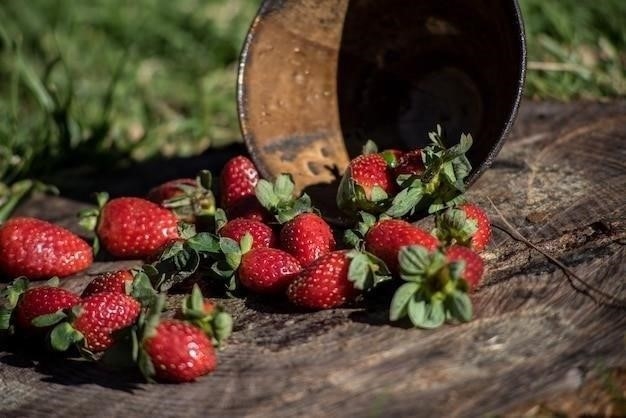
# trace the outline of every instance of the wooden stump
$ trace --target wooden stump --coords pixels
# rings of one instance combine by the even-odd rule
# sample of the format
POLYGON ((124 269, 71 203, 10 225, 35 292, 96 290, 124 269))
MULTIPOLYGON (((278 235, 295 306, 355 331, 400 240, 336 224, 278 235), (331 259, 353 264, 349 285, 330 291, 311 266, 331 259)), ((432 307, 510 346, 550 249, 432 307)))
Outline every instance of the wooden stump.
MULTIPOLYGON (((514 131, 493 165, 472 188, 470 196, 486 207, 497 226, 506 226, 487 201, 489 197, 511 224, 543 251, 551 254, 571 270, 568 274, 542 254, 498 229, 486 257, 488 266, 485 284, 474 294, 475 318, 471 323, 426 331, 387 324, 385 312, 367 312, 357 309, 342 309, 311 313, 295 313, 288 307, 268 304, 259 299, 224 301, 237 320, 234 335, 220 355, 218 371, 191 385, 148 385, 82 361, 47 358, 35 361, 18 352, 0 351, 0 417, 48 416, 148 416, 169 417, 192 416, 351 416, 479 416, 505 413, 516 407, 578 388, 600 368, 626 367, 624 346, 626 283, 626 163, 626 102, 606 104, 576 104, 524 103, 514 131), (594 288, 589 289, 577 277, 594 288)), ((58 198, 36 198, 20 209, 21 213, 51 219, 67 226, 75 226, 74 214, 81 204, 58 198)), ((81 289, 92 274, 118 267, 123 263, 97 263, 86 274, 63 281, 65 286, 81 289)))

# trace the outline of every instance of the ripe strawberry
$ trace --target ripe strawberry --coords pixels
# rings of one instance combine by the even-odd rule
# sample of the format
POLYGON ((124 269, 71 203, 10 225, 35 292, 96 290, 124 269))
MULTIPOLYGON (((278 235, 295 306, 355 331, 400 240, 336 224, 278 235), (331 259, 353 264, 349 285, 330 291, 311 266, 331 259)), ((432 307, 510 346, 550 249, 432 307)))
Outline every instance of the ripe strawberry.
POLYGON ((97 293, 108 292, 128 294, 128 288, 132 283, 134 276, 131 270, 120 270, 116 271, 110 271, 97 276, 93 279, 91 281, 84 290, 82 294, 82 299, 97 293))
POLYGON ((99 197, 100 212, 90 210, 82 213, 82 225, 94 230, 100 243, 113 256, 119 258, 149 258, 171 241, 179 239, 178 220, 174 214, 154 203, 144 199, 131 197, 123 197, 113 199, 107 202, 99 197))
POLYGON ((399 175, 420 175, 424 173, 425 167, 422 158, 422 151, 419 149, 417 149, 412 151, 405 153, 401 156, 396 167, 393 169, 393 174, 396 179, 399 175))
POLYGON ((381 154, 374 153, 372 154, 360 155, 351 161, 342 178, 338 188, 337 199, 338 207, 346 213, 353 214, 359 210, 363 210, 371 212, 381 212, 389 205, 389 199, 395 192, 396 187, 391 169, 385 159, 381 154))
POLYGON ((215 199, 211 189, 212 176, 208 170, 202 170, 196 179, 184 178, 172 180, 155 187, 148 192, 147 199, 164 207, 171 210, 180 220, 198 225, 209 225, 215 212, 215 199))
POLYGON ((303 308, 314 309, 328 309, 341 306, 355 297, 358 292, 348 278, 350 260, 347 251, 335 251, 324 255, 305 267, 288 287, 287 296, 292 303, 303 308))
POLYGON ((464 261, 464 269, 462 273, 462 276, 468 283, 470 290, 474 290, 478 285, 483 277, 484 269, 484 263, 481 257, 475 252, 469 248, 458 245, 454 245, 446 250, 446 258, 450 261, 464 261))
POLYGON ((229 218, 243 217, 262 221, 268 218, 268 214, 258 201, 255 195, 255 189, 260 177, 258 172, 252 161, 244 156, 236 156, 227 162, 222 171, 220 177, 221 206, 226 212, 229 218))
POLYGON ((16 326, 23 331, 32 331, 36 328, 32 324, 33 319, 43 315, 49 315, 61 310, 72 308, 80 301, 80 297, 74 293, 62 288, 46 286, 27 289, 21 296, 14 311, 16 326))
POLYGON ((238 276, 241 283, 244 287, 256 293, 265 294, 275 294, 284 290, 291 282, 302 268, 297 259, 291 255, 281 250, 272 248, 257 248, 243 254, 238 271, 238 276))
POLYGON ((255 219, 240 218, 236 218, 229 221, 218 230, 218 234, 223 237, 227 237, 239 242, 247 232, 252 236, 252 248, 269 247, 275 247, 277 239, 274 231, 267 225, 255 219))
POLYGON ((71 318, 71 326, 84 337, 84 347, 93 352, 104 351, 114 343, 113 333, 130 326, 137 321, 141 308, 140 302, 131 297, 121 293, 104 292, 91 295, 83 299, 74 311, 75 318, 71 318))
POLYGON ((477 252, 481 252, 485 249, 491 238, 492 234, 492 230, 490 221, 485 211, 477 205, 472 203, 465 203, 458 207, 465 212, 467 219, 472 220, 476 223, 477 228, 471 238, 471 248, 477 252))
POLYGON ((283 225, 280 234, 280 244, 281 248, 294 256, 304 267, 321 256, 334 250, 336 243, 331 228, 319 215, 312 213, 304 213, 297 216, 283 225))
POLYGON ((199 329, 187 322, 173 319, 174 320, 162 320, 150 334, 152 334, 143 340, 142 346, 143 350, 151 362, 154 375, 150 376, 160 381, 179 383, 193 381, 199 377, 209 373, 215 369, 217 362, 213 345, 207 336, 199 329))
POLYGON ((436 248, 439 243, 437 238, 425 231, 405 221, 396 219, 386 219, 378 222, 369 230, 365 236, 365 249, 381 259, 387 266, 392 273, 397 274, 399 270, 399 266, 398 255, 402 247, 410 245, 420 245, 425 247, 430 250, 436 248))
POLYGON ((471 203, 464 203, 456 208, 451 208, 436 215, 435 220, 436 227, 433 232, 441 241, 447 245, 457 244, 471 248, 476 252, 480 252, 484 250, 491 238, 492 230, 487 214, 478 205, 471 203))
POLYGON ((34 281, 54 276, 63 277, 77 273, 89 267, 93 261, 92 250, 88 244, 76 235, 61 227, 39 219, 23 217, 17 217, 9 220, 0 227, 0 272, 10 277, 26 276, 34 281))

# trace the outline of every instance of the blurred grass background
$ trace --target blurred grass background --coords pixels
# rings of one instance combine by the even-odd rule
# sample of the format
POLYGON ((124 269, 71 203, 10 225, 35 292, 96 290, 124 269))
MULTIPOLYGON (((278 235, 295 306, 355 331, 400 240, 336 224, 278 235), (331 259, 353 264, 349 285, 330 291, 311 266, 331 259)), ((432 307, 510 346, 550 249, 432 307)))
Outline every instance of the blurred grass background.
MULTIPOLYGON (((80 2, 73 0, 3 0, 0 4, 0 207, 9 194, 5 186, 23 178, 35 178, 54 183, 68 174, 87 176, 112 170, 154 157, 187 156, 239 140, 234 90, 237 58, 249 24, 260 0, 93 0, 80 2)), ((520 0, 525 19, 528 38, 529 67, 526 96, 537 99, 576 100, 603 100, 626 95, 626 0, 520 0)))

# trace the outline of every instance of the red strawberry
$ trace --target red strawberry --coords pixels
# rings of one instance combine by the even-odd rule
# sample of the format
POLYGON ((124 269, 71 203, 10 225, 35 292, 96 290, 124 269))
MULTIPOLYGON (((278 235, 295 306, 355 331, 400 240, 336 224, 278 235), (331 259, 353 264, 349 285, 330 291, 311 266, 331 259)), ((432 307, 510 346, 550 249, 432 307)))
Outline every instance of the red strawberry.
POLYGON ((71 324, 75 330, 83 334, 85 347, 92 352, 98 352, 103 351, 110 347, 114 341, 112 333, 130 326, 137 320, 141 309, 141 305, 138 301, 131 297, 121 293, 104 292, 91 295, 83 299, 78 306, 77 313, 71 324))
POLYGON ((463 261, 465 265, 462 276, 468 283, 470 290, 472 290, 476 288, 482 279, 484 271, 484 263, 481 257, 475 252, 469 248, 458 245, 454 245, 446 250, 446 258, 450 261, 463 261))
POLYGON ((196 179, 184 178, 172 180, 155 187, 148 192, 147 199, 156 203, 170 210, 182 221, 201 225, 210 223, 215 212, 215 199, 211 189, 212 176, 208 170, 202 170, 196 179))
POLYGON ((95 231, 100 243, 113 256, 119 258, 149 258, 170 242, 179 239, 178 220, 174 214, 158 205, 145 199, 130 197, 123 197, 113 199, 105 203, 101 202, 101 209, 99 214, 93 211, 84 212, 82 224, 95 231))
POLYGON ((297 216, 283 225, 280 234, 280 244, 281 248, 291 254, 304 266, 305 266, 321 256, 334 250, 336 243, 330 226, 319 216, 313 213, 304 213, 297 216))
POLYGON ((32 323, 33 319, 40 316, 52 314, 58 311, 71 308, 77 304, 80 300, 78 295, 65 289, 49 286, 43 286, 26 290, 21 296, 14 312, 16 325, 19 329, 31 331, 35 329, 32 323))
POLYGON ((398 256, 400 249, 405 246, 412 245, 420 245, 425 247, 430 250, 435 249, 439 243, 438 239, 429 233, 405 221, 396 219, 386 219, 380 221, 371 228, 367 233, 365 237, 365 249, 381 259, 387 266, 391 272, 395 274, 399 271, 398 256))
POLYGON ((110 271, 97 276, 89 283, 82 293, 82 297, 85 298, 97 293, 108 292, 127 294, 127 287, 132 283, 134 276, 131 270, 120 270, 116 271, 110 271))
POLYGON ((398 177, 400 175, 420 175, 424 172, 425 168, 422 157, 422 151, 419 149, 417 149, 406 153, 402 155, 393 171, 394 177, 398 177))
POLYGON ((241 217, 255 219, 261 221, 268 218, 269 214, 260 204, 255 195, 255 189, 260 177, 258 172, 252 161, 243 156, 236 156, 227 162, 222 171, 220 177, 221 206, 230 218, 234 218, 241 217))
POLYGON ((353 214, 359 210, 363 210, 373 212, 380 212, 384 210, 388 202, 388 198, 392 196, 395 192, 396 187, 392 173, 385 158, 380 154, 371 154, 361 155, 352 160, 343 176, 338 189, 337 199, 337 203, 340 209, 348 213, 353 214))
POLYGON ((25 276, 33 280, 48 278, 53 276, 64 277, 77 273, 89 267, 93 260, 92 250, 88 244, 76 235, 61 227, 39 219, 21 217, 8 220, 4 225, 0 226, 0 271, 10 277, 25 276))
POLYGON ((227 237, 239 242, 247 232, 252 236, 252 248, 269 247, 275 247, 277 241, 275 232, 267 225, 255 219, 237 218, 229 221, 219 229, 218 234, 223 237, 227 237))
POLYGON ((350 261, 347 255, 347 251, 335 251, 324 255, 307 266, 300 272, 289 286, 287 296, 292 303, 303 308, 314 309, 328 309, 338 307, 351 300, 357 295, 357 291, 348 279, 348 273, 350 261))
POLYGON ((472 203, 466 203, 458 207, 463 211, 464 211, 467 218, 476 222, 476 230, 471 238, 471 248, 477 252, 481 252, 485 249, 491 238, 492 234, 492 230, 490 221, 485 211, 477 205, 472 203))
POLYGON ((244 287, 254 292, 264 294, 274 294, 283 291, 301 270, 301 266, 297 259, 282 250, 270 248, 257 248, 243 254, 241 262, 238 271, 238 276, 241 283, 244 287))
POLYGON ((153 367, 154 378, 160 381, 175 382, 187 382, 209 373, 215 369, 217 361, 212 343, 203 331, 186 322, 178 320, 162 320, 143 342, 142 346, 145 353, 151 362, 153 367))

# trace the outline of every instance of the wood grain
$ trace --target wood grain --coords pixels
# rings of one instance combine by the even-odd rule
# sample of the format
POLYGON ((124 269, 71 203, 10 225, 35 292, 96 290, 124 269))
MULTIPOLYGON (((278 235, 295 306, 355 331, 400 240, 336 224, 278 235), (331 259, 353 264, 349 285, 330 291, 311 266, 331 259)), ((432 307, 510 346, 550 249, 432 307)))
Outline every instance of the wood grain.
MULTIPOLYGON (((470 196, 487 207, 496 225, 504 225, 486 201, 489 197, 517 229, 540 248, 550 253, 586 282, 612 297, 608 299, 582 290, 563 271, 534 250, 497 229, 487 256, 487 279, 474 296, 476 318, 470 323, 426 332, 385 323, 386 312, 366 312, 357 308, 298 314, 284 304, 271 304, 259 299, 224 301, 236 318, 236 332, 220 355, 218 371, 191 385, 147 385, 131 376, 117 375, 82 361, 47 358, 33 359, 4 345, 0 354, 0 417, 76 416, 113 417, 248 416, 271 417, 310 416, 447 416, 472 417, 503 413, 537 399, 576 390, 601 367, 626 367, 624 344, 626 314, 617 301, 626 299, 626 172, 625 167, 626 101, 607 104, 577 104, 525 103, 513 133, 492 166, 472 187, 470 196)), ((64 225, 73 225, 77 203, 58 198, 30 201, 20 212, 52 219, 64 225)), ((65 285, 78 291, 92 274, 119 266, 115 263, 96 263, 87 274, 65 280, 65 285)))

